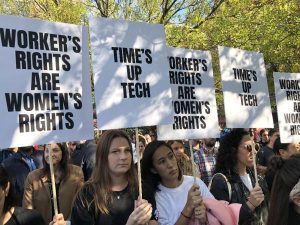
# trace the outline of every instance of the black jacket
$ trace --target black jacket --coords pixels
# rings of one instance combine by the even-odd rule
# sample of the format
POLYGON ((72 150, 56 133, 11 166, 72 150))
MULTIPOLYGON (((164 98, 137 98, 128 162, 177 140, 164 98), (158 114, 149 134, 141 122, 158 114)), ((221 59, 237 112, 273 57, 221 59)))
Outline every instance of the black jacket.
POLYGON ((73 164, 81 167, 83 171, 84 175, 84 180, 87 181, 91 175, 95 164, 96 152, 96 144, 92 141, 87 141, 83 144, 78 145, 72 154, 71 157, 71 163, 73 164))
MULTIPOLYGON (((231 199, 229 199, 229 194, 226 182, 222 176, 217 176, 213 179, 210 191, 216 199, 228 201, 230 203, 238 203, 243 204, 240 211, 239 222, 240 225, 258 225, 267 223, 268 209, 269 193, 265 181, 262 179, 259 180, 259 184, 263 191, 265 196, 265 200, 260 206, 256 208, 254 212, 252 212, 246 203, 250 192, 244 184, 241 179, 238 175, 231 176, 231 177, 227 174, 223 173, 227 178, 231 186, 232 192, 231 199)), ((255 184, 254 175, 249 170, 249 172, 253 187, 255 184)))
MULTIPOLYGON (((18 206, 22 206, 22 202, 24 190, 25 181, 27 177, 27 176, 31 171, 29 167, 24 160, 22 155, 19 151, 3 161, 2 164, 5 169, 7 172, 13 185, 14 189, 17 199, 17 204, 18 206)), ((39 150, 35 151, 33 151, 33 153, 29 156, 33 159, 36 169, 44 167, 43 166, 42 161, 43 155, 43 151, 39 150)))

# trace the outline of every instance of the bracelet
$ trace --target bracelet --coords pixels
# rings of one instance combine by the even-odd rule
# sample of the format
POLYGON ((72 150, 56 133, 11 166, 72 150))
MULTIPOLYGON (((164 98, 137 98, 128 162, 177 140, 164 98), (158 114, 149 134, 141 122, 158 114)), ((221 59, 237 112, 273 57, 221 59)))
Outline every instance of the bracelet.
POLYGON ((248 198, 248 202, 255 208, 258 206, 255 206, 248 198))
POLYGON ((185 215, 181 210, 181 215, 187 219, 190 219, 192 217, 185 215))

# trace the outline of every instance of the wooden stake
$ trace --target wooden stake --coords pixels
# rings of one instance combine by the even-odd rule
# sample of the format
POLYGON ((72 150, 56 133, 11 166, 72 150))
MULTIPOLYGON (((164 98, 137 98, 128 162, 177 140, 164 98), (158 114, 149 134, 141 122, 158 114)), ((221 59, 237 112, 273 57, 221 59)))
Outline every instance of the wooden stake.
POLYGON ((48 150, 49 154, 49 159, 50 173, 52 188, 53 202, 54 214, 57 215, 58 213, 57 199, 56 190, 54 170, 53 166, 52 155, 52 150, 50 146, 51 145, 47 145, 48 150))
POLYGON ((138 180, 139 196, 141 200, 142 198, 142 188, 141 169, 140 160, 141 156, 140 158, 139 142, 138 128, 135 128, 136 144, 135 148, 136 146, 137 160, 137 168, 138 176, 138 180))
POLYGON ((194 155, 193 151, 192 140, 189 140, 189 147, 191 158, 192 167, 192 171, 194 179, 194 183, 196 184, 196 173, 194 165, 194 155))

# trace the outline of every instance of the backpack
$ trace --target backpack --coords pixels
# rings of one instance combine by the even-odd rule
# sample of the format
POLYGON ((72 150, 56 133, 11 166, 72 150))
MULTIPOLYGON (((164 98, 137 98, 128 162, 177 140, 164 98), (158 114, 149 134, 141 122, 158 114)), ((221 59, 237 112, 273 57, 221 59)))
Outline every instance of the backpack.
POLYGON ((208 189, 211 190, 211 186, 214 178, 216 177, 214 176, 222 176, 225 181, 227 185, 229 196, 229 202, 231 201, 232 193, 232 189, 231 185, 228 180, 226 176, 224 174, 220 173, 215 173, 217 174, 214 174, 210 182, 209 181, 208 189))

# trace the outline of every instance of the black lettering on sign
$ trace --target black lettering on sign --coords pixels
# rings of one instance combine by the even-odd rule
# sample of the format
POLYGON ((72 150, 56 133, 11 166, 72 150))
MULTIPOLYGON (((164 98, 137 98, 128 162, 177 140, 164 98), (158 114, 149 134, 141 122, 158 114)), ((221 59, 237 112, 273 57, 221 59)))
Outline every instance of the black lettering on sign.
POLYGON ((39 74, 39 73, 34 72, 32 73, 31 86, 31 90, 60 90, 60 87, 58 86, 59 82, 59 74, 57 73, 51 73, 53 74, 47 73, 43 73, 39 74))
POLYGON ((240 92, 239 97, 240 95, 241 105, 244 106, 258 106, 257 100, 257 96, 253 94, 241 94, 240 92))
POLYGON ((126 98, 149 98, 151 97, 150 88, 150 84, 148 83, 121 83, 121 85, 123 88, 123 97, 126 98))
POLYGON ((300 125, 290 125, 290 134, 293 135, 300 135, 300 125))
POLYGON ((21 133, 29 132, 46 131, 56 130, 71 129, 74 127, 73 114, 70 112, 60 112, 56 113, 41 113, 34 115, 36 114, 19 114, 19 129, 21 133))
POLYGON ((111 50, 112 48, 114 58, 114 62, 125 63, 135 63, 139 64, 143 63, 143 59, 144 59, 146 63, 151 64, 152 62, 151 50, 147 49, 130 48, 116 47, 112 47, 111 50))
POLYGON ((174 116, 174 120, 173 127, 174 130, 181 129, 205 129, 206 127, 205 117, 203 116, 194 115, 192 116, 174 116))
POLYGON ((287 89, 300 90, 300 84, 299 80, 287 80, 279 79, 280 88, 283 89, 287 89))
POLYGON ((170 84, 174 84, 189 85, 200 85, 202 84, 201 75, 200 73, 190 72, 186 72, 178 71, 180 72, 174 71, 169 71, 169 74, 170 84))

